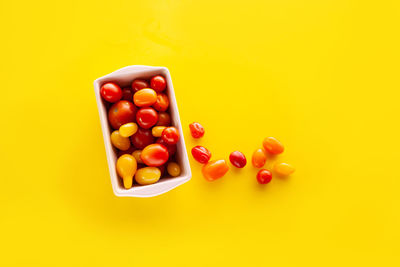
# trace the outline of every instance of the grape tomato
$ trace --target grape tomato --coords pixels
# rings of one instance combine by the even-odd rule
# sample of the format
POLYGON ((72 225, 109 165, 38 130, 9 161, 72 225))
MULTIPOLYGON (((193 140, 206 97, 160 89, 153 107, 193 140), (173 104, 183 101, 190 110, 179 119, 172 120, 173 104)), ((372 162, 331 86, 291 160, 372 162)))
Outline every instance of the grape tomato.
POLYGON ((145 128, 143 129, 148 129, 155 125, 157 123, 158 119, 158 113, 152 108, 147 108, 141 108, 136 114, 136 120, 140 127, 145 128))
POLYGON ((246 157, 245 156, 242 152, 238 151, 235 151, 230 154, 229 159, 232 164, 233 165, 238 168, 243 168, 247 163, 246 157))
POLYGON ((252 163, 254 167, 259 168, 263 167, 265 165, 266 159, 266 155, 263 149, 258 149, 256 150, 255 150, 252 156, 252 163))
POLYGON ((270 182, 272 178, 272 175, 270 171, 266 169, 261 169, 257 174, 256 179, 257 177, 257 181, 261 184, 266 184, 270 182))
POLYGON ((161 176, 161 172, 159 168, 155 167, 146 167, 138 169, 135 175, 135 179, 138 184, 143 185, 147 185, 156 183, 160 178, 161 176))
POLYGON ((180 137, 179 131, 176 127, 170 126, 172 127, 167 127, 163 130, 161 138, 168 144, 172 145, 177 143, 178 142, 180 137))
POLYGON ((222 177, 228 172, 229 168, 229 167, 225 160, 214 160, 209 162, 203 166, 202 171, 204 178, 208 181, 213 181, 218 179, 222 177))
POLYGON ((169 155, 168 151, 166 147, 160 144, 151 144, 147 146, 142 150, 141 157, 143 163, 149 166, 154 167, 160 166, 166 163, 169 157, 169 155))
POLYGON ((284 147, 276 138, 272 137, 268 137, 263 140, 263 146, 266 151, 271 154, 279 154, 283 153, 284 149, 284 147))
POLYGON ((200 163, 204 164, 208 162, 210 160, 211 156, 211 152, 206 148, 202 146, 196 146, 192 148, 191 152, 194 159, 200 163))
POLYGON ((193 138, 200 138, 204 136, 205 131, 203 127, 200 123, 196 122, 194 122, 189 125, 189 126, 191 134, 193 138))

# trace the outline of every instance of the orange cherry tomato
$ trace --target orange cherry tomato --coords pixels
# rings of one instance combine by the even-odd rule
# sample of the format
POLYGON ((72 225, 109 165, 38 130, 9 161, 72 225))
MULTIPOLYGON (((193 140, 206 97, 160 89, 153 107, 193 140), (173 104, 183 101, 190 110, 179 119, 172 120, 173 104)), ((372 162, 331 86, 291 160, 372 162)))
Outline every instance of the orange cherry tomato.
POLYGON ((159 112, 158 116, 158 120, 156 126, 170 126, 171 124, 171 118, 169 114, 165 112, 159 112))
POLYGON ((265 165, 266 159, 266 155, 263 149, 258 149, 256 150, 255 150, 252 156, 252 163, 254 167, 259 168, 263 167, 265 165))
POLYGON ((168 109, 169 105, 169 100, 167 95, 162 93, 161 93, 157 95, 157 97, 156 101, 153 106, 157 111, 166 111, 168 109))
POLYGON ((228 172, 229 168, 229 167, 225 160, 214 160, 209 162, 203 166, 202 171, 204 178, 208 181, 213 181, 218 179, 222 177, 228 172))
POLYGON ((136 92, 133 97, 134 104, 139 107, 148 107, 154 104, 157 100, 157 96, 156 92, 152 89, 148 88, 146 88, 136 92))
POLYGON ((160 166, 166 163, 169 157, 169 155, 168 151, 166 147, 160 144, 150 144, 143 149, 141 154, 141 158, 144 164, 148 166, 155 167, 160 166))
POLYGON ((264 139, 263 144, 264 149, 271 154, 280 154, 284 151, 284 147, 276 138, 272 137, 268 137, 264 139))

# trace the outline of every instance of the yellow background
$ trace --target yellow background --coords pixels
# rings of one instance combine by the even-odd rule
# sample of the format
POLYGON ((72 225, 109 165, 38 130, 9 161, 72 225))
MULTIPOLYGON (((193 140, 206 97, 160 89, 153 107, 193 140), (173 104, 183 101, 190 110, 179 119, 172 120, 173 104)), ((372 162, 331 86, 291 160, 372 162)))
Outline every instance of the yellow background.
POLYGON ((0 194, 1 266, 244 266, 248 265, 291 266, 399 266, 400 211, 399 134, 399 25, 399 1, 330 0, 228 1, 9 1, 0 2, 1 42, 1 132, 0 136, 1 184, 0 194), (288 161, 297 167, 296 173, 288 179, 275 179, 267 186, 259 186, 255 179, 256 170, 249 165, 243 170, 232 170, 222 179, 213 183, 205 182, 200 173, 200 165, 191 159, 193 176, 190 182, 162 196, 146 199, 114 197, 112 191, 93 88, 93 80, 122 67, 134 64, 167 66, 171 71, 189 153, 192 146, 201 143, 211 150, 214 158, 227 158, 232 150, 241 150, 249 157, 266 136, 275 136, 285 144, 287 151, 276 160, 288 161), (187 124, 197 120, 205 126, 206 134, 200 142, 190 139, 187 124))

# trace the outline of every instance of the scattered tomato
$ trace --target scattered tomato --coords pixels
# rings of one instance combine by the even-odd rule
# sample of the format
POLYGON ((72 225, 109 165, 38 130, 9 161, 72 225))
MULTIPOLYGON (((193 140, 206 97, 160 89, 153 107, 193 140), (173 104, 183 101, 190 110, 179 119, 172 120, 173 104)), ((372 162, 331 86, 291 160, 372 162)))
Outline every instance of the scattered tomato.
POLYGON ((246 165, 247 161, 245 156, 242 152, 238 151, 235 151, 231 153, 229 157, 231 164, 238 168, 242 168, 246 165))
POLYGON ((285 163, 279 163, 274 165, 274 171, 278 174, 276 175, 283 176, 288 176, 294 172, 295 170, 295 169, 292 165, 285 163))
POLYGON ((191 134, 193 138, 200 138, 204 136, 205 131, 203 127, 200 123, 194 122, 189 125, 189 126, 191 134))
POLYGON ((120 100, 122 96, 122 91, 120 87, 117 84, 110 82, 103 85, 100 90, 101 95, 103 98, 105 100, 112 103, 116 102, 120 100))
POLYGON ((151 78, 150 84, 151 88, 158 92, 158 93, 164 91, 166 87, 166 81, 164 77, 160 75, 158 75, 151 78))
POLYGON ((196 146, 192 148, 191 152, 194 159, 203 164, 207 163, 210 160, 211 156, 211 152, 206 148, 202 146, 196 146))
POLYGON ((225 160, 215 160, 209 162, 203 166, 202 171, 204 178, 208 181, 213 181, 222 177, 228 172, 229 168, 229 167, 225 160))
POLYGON ((142 79, 136 79, 132 82, 131 86, 134 93, 140 90, 145 88, 149 88, 150 87, 148 82, 146 80, 142 79))
POLYGON ((141 108, 136 114, 136 120, 140 127, 145 128, 143 129, 148 129, 155 125, 157 123, 158 119, 158 113, 152 108, 146 107, 148 108, 141 108))
POLYGON ((154 138, 152 135, 151 130, 139 128, 137 132, 129 138, 131 138, 131 141, 134 147, 138 149, 142 149, 151 144, 154 143, 154 138))
POLYGON ((170 126, 171 124, 171 118, 169 114, 165 112, 160 112, 158 117, 158 121, 156 125, 157 126, 170 126))
POLYGON ((272 174, 269 170, 265 169, 261 169, 257 174, 257 181, 261 184, 266 184, 270 182, 272 178, 272 174))
POLYGON ((268 137, 264 139, 263 144, 264 149, 271 154, 280 154, 284 151, 284 147, 276 138, 272 137, 268 137))
POLYGON ((176 144, 179 140, 180 136, 179 131, 176 127, 170 126, 172 127, 168 127, 163 130, 161 138, 168 144, 172 144, 170 145, 176 144))
POLYGON ((121 100, 111 106, 111 107, 108 114, 109 121, 112 127, 112 128, 117 129, 122 125, 131 122, 135 122, 135 117, 137 109, 136 108, 133 103, 125 100, 121 100))
POLYGON ((145 164, 149 166, 155 167, 160 166, 167 162, 167 161, 169 157, 168 151, 166 147, 160 144, 150 144, 143 149, 141 154, 141 158, 144 163, 145 164))
POLYGON ((252 156, 252 163, 254 167, 259 168, 263 167, 265 164, 266 160, 266 156, 264 151, 262 150, 264 149, 258 149, 256 150, 255 150, 252 156))

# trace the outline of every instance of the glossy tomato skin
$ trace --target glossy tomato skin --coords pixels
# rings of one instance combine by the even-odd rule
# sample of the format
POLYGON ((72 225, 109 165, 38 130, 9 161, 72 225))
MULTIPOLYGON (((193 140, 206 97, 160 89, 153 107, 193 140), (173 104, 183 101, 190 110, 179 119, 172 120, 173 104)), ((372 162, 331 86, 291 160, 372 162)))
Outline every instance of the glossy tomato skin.
POLYGON ((218 179, 222 177, 228 172, 229 168, 229 167, 225 160, 214 160, 209 162, 203 166, 202 171, 204 178, 208 181, 213 181, 218 179))
POLYGON ((133 97, 134 104, 139 107, 149 107, 154 104, 157 100, 157 96, 156 92, 152 89, 148 88, 144 88, 135 93, 133 97))
POLYGON ((145 128, 143 129, 148 129, 155 125, 157 123, 158 119, 158 113, 152 108, 146 107, 148 108, 141 108, 136 114, 136 120, 140 127, 145 128))
POLYGON ((202 146, 196 146, 192 148, 191 152, 194 159, 200 163, 204 164, 208 162, 210 160, 211 156, 211 152, 206 148, 202 146))
POLYGON ((168 151, 170 156, 172 156, 176 154, 177 148, 176 144, 173 145, 169 144, 167 144, 161 137, 157 139, 156 143, 158 143, 164 145, 167 149, 168 151))
POLYGON ((155 140, 152 134, 151 130, 139 128, 137 132, 133 135, 130 137, 131 141, 131 142, 136 149, 142 149, 151 144, 154 143, 154 139, 155 140))
POLYGON ((160 166, 166 163, 169 157, 168 151, 166 147, 160 144, 150 144, 143 149, 141 154, 141 158, 142 160, 147 166, 154 167, 160 166))
POLYGON ((265 165, 266 161, 267 158, 265 153, 263 149, 259 149, 255 150, 252 156, 252 163, 254 167, 259 168, 263 167, 265 165))
POLYGON ((155 90, 155 91, 159 93, 160 92, 164 91, 166 88, 166 81, 164 77, 160 75, 155 75, 157 76, 152 77, 150 83, 151 88, 155 90))
POLYGON ((160 112, 158 118, 158 120, 156 126, 170 126, 171 124, 171 118, 169 114, 165 112, 160 112))
POLYGON ((239 151, 235 151, 230 154, 229 159, 232 165, 233 165, 238 168, 242 168, 247 164, 247 160, 245 156, 242 152, 239 151))
POLYGON ((109 102, 114 103, 118 101, 122 98, 122 91, 120 87, 116 84, 111 82, 107 83, 106 83, 101 87, 100 92, 103 99, 109 102))
POLYGON ((163 112, 167 110, 169 106, 169 101, 168 96, 162 93, 161 93, 157 95, 156 101, 153 105, 154 109, 156 109, 158 111, 163 112))
POLYGON ((284 152, 284 147, 276 138, 272 137, 268 137, 263 140, 263 146, 264 148, 268 153, 276 155, 276 154, 280 154, 284 152))
POLYGON ((194 122, 189 125, 189 126, 191 134, 193 138, 200 138, 204 136, 205 131, 203 127, 200 123, 196 122, 194 122))
POLYGON ((272 178, 272 174, 269 170, 265 169, 261 169, 257 174, 257 181, 261 184, 266 184, 270 182, 272 178))
POLYGON ((127 87, 128 88, 123 88, 122 91, 122 100, 127 100, 132 102, 133 98, 133 93, 131 88, 127 87))
POLYGON ((142 89, 146 88, 150 88, 150 86, 148 82, 146 80, 142 79, 135 79, 132 83, 131 85, 133 92, 134 93, 142 89))
POLYGON ((133 103, 125 100, 121 100, 114 104, 113 104, 109 110, 108 117, 110 123, 112 127, 112 128, 117 129, 122 125, 131 122, 135 122, 135 117, 137 110, 133 103))
POLYGON ((175 144, 179 141, 180 135, 178 129, 175 127, 172 126, 168 127, 163 130, 161 138, 168 144, 172 144, 171 145, 175 144))

